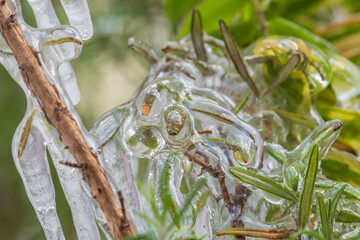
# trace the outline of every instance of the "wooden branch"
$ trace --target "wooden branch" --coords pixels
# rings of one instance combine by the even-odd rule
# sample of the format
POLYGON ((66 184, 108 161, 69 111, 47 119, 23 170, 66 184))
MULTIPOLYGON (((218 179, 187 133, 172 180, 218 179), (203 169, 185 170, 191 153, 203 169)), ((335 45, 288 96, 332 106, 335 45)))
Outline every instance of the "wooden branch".
POLYGON ((132 225, 123 224, 126 219, 121 209, 117 203, 110 185, 100 165, 96 155, 92 152, 80 130, 79 126, 70 113, 66 104, 61 100, 57 88, 49 82, 46 76, 36 53, 28 44, 25 39, 23 32, 16 20, 15 15, 11 10, 5 0, 0 0, 0 30, 3 36, 13 53, 19 66, 23 79, 38 101, 49 121, 58 131, 60 139, 64 145, 69 147, 68 150, 75 158, 79 166, 83 166, 82 171, 83 180, 88 184, 92 195, 101 208, 109 224, 109 228, 114 238, 120 238, 126 236, 133 235, 135 231, 132 225))
MULTIPOLYGON (((184 153, 186 157, 190 160, 201 166, 203 170, 207 171, 212 177, 218 179, 222 195, 224 201, 232 218, 232 227, 237 228, 244 227, 241 217, 243 212, 244 206, 248 198, 251 194, 251 191, 241 184, 236 182, 235 196, 233 198, 233 203, 231 200, 230 195, 227 188, 225 180, 225 174, 219 165, 217 169, 209 164, 203 161, 199 158, 191 154, 185 150, 184 153)), ((246 238, 243 236, 236 236, 235 238, 240 240, 244 240, 246 238)))
POLYGON ((233 203, 231 202, 230 195, 226 186, 225 178, 225 174, 219 166, 218 169, 213 168, 211 165, 203 161, 199 158, 193 155, 186 151, 184 151, 185 157, 186 155, 189 159, 189 160, 194 162, 198 164, 199 165, 213 177, 219 180, 220 187, 224 201, 231 215, 233 212, 233 203))

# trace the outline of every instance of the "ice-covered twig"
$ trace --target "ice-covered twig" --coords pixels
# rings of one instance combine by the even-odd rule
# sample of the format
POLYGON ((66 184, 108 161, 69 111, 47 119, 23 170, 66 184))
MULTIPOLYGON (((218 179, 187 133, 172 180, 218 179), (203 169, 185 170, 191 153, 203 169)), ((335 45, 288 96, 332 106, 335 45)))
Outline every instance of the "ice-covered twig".
POLYGON ((68 151, 73 155, 79 165, 83 164, 86 166, 82 172, 84 181, 88 184, 92 195, 96 200, 100 206, 109 224, 110 231, 115 238, 130 235, 134 233, 134 229, 132 225, 124 228, 122 222, 124 217, 120 207, 117 203, 110 185, 100 165, 96 155, 92 152, 85 139, 77 123, 69 111, 68 107, 62 100, 56 87, 48 81, 36 52, 30 47, 25 39, 23 32, 16 19, 14 14, 5 0, 0 1, 0 30, 4 38, 13 52, 20 69, 21 74, 27 86, 38 101, 50 123, 57 129, 60 138, 64 145, 68 147, 68 151))

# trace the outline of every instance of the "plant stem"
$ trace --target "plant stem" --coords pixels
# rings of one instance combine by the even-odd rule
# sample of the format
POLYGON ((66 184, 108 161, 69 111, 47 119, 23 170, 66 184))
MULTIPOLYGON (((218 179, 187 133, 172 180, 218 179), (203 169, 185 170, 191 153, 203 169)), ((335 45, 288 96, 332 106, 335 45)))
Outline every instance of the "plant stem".
POLYGON ((37 54, 28 44, 24 36, 24 34, 16 19, 14 14, 9 7, 6 0, 0 1, 0 30, 4 38, 12 51, 17 62, 23 79, 28 88, 32 91, 33 96, 37 99, 45 115, 51 124, 55 127, 59 134, 59 138, 68 149, 69 152, 73 155, 77 162, 78 166, 83 166, 82 176, 84 181, 88 184, 92 195, 101 208, 109 224, 110 231, 114 238, 120 238, 124 236, 128 236, 134 234, 134 229, 132 224, 125 228, 123 226, 123 214, 115 199, 110 185, 101 167, 96 155, 92 152, 83 135, 78 124, 70 112, 67 105, 61 98, 58 90, 55 85, 51 84, 48 80, 42 67, 37 54))

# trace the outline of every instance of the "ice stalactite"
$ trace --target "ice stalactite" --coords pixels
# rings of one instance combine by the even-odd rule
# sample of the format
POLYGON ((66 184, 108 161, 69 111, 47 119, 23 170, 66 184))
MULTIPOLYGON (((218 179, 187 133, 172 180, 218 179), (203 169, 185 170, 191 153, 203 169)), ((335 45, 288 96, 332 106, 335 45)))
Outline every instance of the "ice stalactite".
MULTIPOLYGON (((47 157, 46 149, 48 149, 55 167, 67 200, 71 209, 76 230, 79 239, 100 239, 92 208, 92 206, 78 170, 62 164, 60 162, 76 163, 59 139, 58 133, 48 122, 37 100, 25 84, 22 78, 16 61, 3 39, 0 60, 7 70, 23 89, 27 99, 27 108, 24 118, 18 127, 14 136, 12 146, 13 157, 17 168, 23 180, 27 194, 33 206, 46 235, 47 239, 65 239, 56 211, 55 194, 47 157)), ((70 107, 75 118, 81 123, 71 105, 78 103, 80 99, 80 95, 75 76, 69 61, 79 55, 82 45, 81 37, 77 31, 70 26, 61 26, 52 7, 51 1, 29 1, 33 9, 39 28, 32 28, 26 25, 21 14, 21 7, 19 1, 14 1, 12 5, 16 12, 16 19, 23 30, 28 42, 39 55, 48 77, 57 87, 61 95, 70 107)), ((89 19, 86 12, 78 15, 78 19, 89 19)), ((92 30, 91 21, 87 25, 87 38, 92 30)))

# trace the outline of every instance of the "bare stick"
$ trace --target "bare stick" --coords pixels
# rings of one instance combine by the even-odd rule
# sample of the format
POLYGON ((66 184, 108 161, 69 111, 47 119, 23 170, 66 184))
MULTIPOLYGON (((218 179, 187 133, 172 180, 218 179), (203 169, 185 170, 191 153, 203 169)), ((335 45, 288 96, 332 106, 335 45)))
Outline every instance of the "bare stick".
POLYGON ((69 147, 68 150, 74 157, 77 162, 78 166, 87 166, 81 172, 84 180, 88 185, 92 195, 101 208, 109 224, 110 231, 114 238, 120 238, 126 236, 133 235, 135 231, 132 225, 127 228, 122 227, 123 214, 115 199, 110 185, 100 165, 96 155, 92 152, 85 139, 77 123, 69 111, 68 106, 61 100, 57 87, 51 84, 48 80, 41 65, 36 52, 29 46, 25 39, 24 34, 16 19, 14 14, 9 7, 6 0, 0 1, 0 30, 3 36, 13 53, 20 69, 22 77, 34 96, 38 99, 40 105, 45 115, 52 125, 57 129, 60 139, 64 145, 69 147))
POLYGON ((227 207, 231 213, 233 205, 230 199, 230 196, 227 189, 225 182, 225 174, 221 169, 221 168, 216 169, 207 163, 203 161, 199 158, 193 155, 186 151, 184 153, 189 159, 189 160, 193 161, 199 165, 213 177, 217 179, 218 179, 223 197, 225 204, 226 202, 227 207))
POLYGON ((200 134, 212 134, 213 133, 212 130, 198 130, 197 133, 200 134))
MULTIPOLYGON (((191 154, 187 151, 184 151, 185 156, 187 156, 191 162, 192 161, 201 166, 203 170, 207 171, 211 176, 219 181, 222 197, 230 214, 232 217, 232 227, 244 227, 243 223, 240 217, 242 214, 244 206, 247 200, 251 193, 251 191, 241 184, 239 183, 236 184, 236 193, 235 191, 236 196, 233 199, 233 203, 231 200, 230 195, 227 188, 225 178, 226 176, 220 166, 216 169, 209 164, 203 161, 199 158, 191 154)), ((239 239, 245 239, 241 236, 236 238, 239 239)), ((203 155, 200 151, 199 154, 203 155)))
POLYGON ((268 34, 268 29, 266 21, 264 12, 261 8, 260 4, 258 0, 252 0, 252 2, 254 6, 257 16, 259 20, 261 31, 263 36, 267 36, 268 34))

